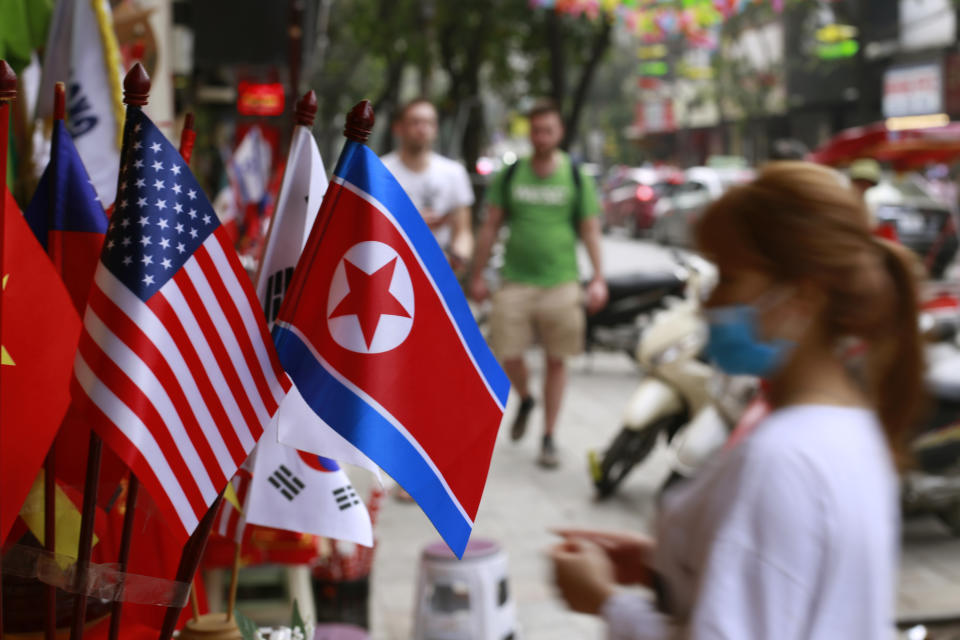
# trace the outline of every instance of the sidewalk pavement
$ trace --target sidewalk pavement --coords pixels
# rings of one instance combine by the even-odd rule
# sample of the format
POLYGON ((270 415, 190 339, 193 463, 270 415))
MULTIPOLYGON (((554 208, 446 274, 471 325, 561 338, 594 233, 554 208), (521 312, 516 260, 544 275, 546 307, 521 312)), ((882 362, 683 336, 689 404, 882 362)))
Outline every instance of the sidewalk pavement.
MULTIPOLYGON (((509 575, 518 614, 519 636, 527 640, 603 639, 604 626, 592 617, 569 612, 553 592, 546 550, 558 540, 548 530, 559 525, 649 531, 653 510, 652 495, 666 473, 668 461, 662 448, 628 477, 616 495, 601 503, 596 502, 587 470, 586 450, 603 447, 618 432, 620 413, 640 376, 627 356, 601 353, 578 358, 571 363, 568 391, 556 434, 562 462, 560 469, 546 472, 535 465, 542 425, 541 405, 533 412, 527 437, 520 443, 509 442, 508 428, 502 428, 473 536, 496 539, 506 550, 509 560, 509 575)), ((416 505, 386 498, 376 532, 379 543, 374 564, 370 603, 373 640, 409 640, 412 630, 414 598, 420 550, 438 538, 432 526, 416 505)), ((960 539, 950 537, 945 528, 932 519, 906 523, 899 614, 913 618, 960 615, 960 539)), ((539 384, 540 359, 530 357, 535 384, 539 384)), ((516 398, 511 398, 504 423, 509 425, 516 407, 516 398)))

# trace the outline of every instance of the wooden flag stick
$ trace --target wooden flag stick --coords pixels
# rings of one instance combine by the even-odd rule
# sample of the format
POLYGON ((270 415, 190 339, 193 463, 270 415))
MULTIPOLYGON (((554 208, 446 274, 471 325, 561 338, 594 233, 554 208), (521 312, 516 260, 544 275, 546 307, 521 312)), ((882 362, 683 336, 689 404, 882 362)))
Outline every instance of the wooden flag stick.
MULTIPOLYGON (((52 554, 56 552, 56 448, 54 439, 44 462, 44 546, 46 551, 52 554)), ((55 265, 61 273, 63 252, 60 247, 55 248, 50 246, 51 238, 49 231, 54 228, 54 218, 57 206, 55 198, 58 194, 54 177, 58 175, 56 165, 59 155, 56 151, 58 140, 58 131, 55 126, 52 143, 52 152, 50 158, 50 197, 48 201, 48 233, 47 242, 49 255, 54 258, 55 265)), ((44 632, 45 640, 56 640, 56 586, 48 584, 45 588, 45 601, 44 632)), ((55 83, 53 118, 62 122, 65 118, 65 88, 62 82, 55 83)))
POLYGON ((199 600, 196 576, 191 583, 191 591, 190 596, 191 600, 192 612, 194 621, 199 621, 201 615, 200 612, 199 600))
MULTIPOLYGON (((185 545, 182 555, 176 578, 178 582, 191 583, 197 571, 223 497, 222 492, 212 504, 185 545)), ((170 640, 183 609, 182 605, 167 609, 160 634, 158 640, 170 640)))
MULTIPOLYGON (((139 491, 139 479, 131 472, 128 479, 127 495, 118 561, 119 571, 126 572, 135 520, 137 498, 139 491)), ((118 597, 112 604, 109 634, 109 640, 118 640, 119 635, 123 604, 122 599, 118 597)))
MULTIPOLYGON (((6 231, 5 224, 7 165, 7 159, 9 135, 10 107, 10 102, 15 99, 17 82, 16 74, 5 60, 0 60, 0 178, 5 186, 0 195, 0 284, 4 279, 6 231)), ((2 585, 0 586, 0 640, 3 639, 2 585)), ((0 336, 2 336, 2 305, 3 295, 0 293, 0 336)), ((3 365, 0 365, 0 391, 3 387, 2 382, 3 365)), ((2 434, 2 425, 0 425, 0 434, 2 434)), ((2 441, 0 441, 0 450, 2 450, 2 441)), ((4 540, 0 539, 0 545, 4 540)))
POLYGON ((238 541, 235 544, 235 552, 229 589, 227 612, 227 622, 232 621, 236 604, 238 584, 240 566, 242 542, 238 541))
POLYGON ((76 566, 75 595, 70 640, 82 640, 84 632, 87 598, 86 591, 92 547, 93 534, 102 449, 102 441, 96 433, 91 431, 83 496, 80 533, 76 566))

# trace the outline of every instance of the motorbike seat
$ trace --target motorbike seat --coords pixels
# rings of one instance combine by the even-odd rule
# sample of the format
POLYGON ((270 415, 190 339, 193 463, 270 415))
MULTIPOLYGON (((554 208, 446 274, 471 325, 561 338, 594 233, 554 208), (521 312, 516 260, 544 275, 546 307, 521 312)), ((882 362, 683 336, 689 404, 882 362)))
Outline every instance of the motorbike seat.
POLYGON ((949 401, 960 402, 960 354, 932 363, 927 373, 926 380, 926 385, 929 391, 936 399, 949 401))
POLYGON ((685 283, 678 275, 668 272, 633 272, 635 273, 611 275, 607 279, 607 285, 610 299, 661 292, 674 293, 681 291, 685 283))

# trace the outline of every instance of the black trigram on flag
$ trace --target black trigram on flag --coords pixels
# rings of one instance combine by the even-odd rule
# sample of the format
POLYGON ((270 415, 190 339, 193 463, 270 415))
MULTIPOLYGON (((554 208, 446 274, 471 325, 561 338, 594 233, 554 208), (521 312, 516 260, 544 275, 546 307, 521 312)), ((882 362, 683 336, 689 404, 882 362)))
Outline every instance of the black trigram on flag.
POLYGON ((280 491, 282 495, 291 501, 305 488, 304 483, 297 477, 284 465, 280 465, 278 469, 268 478, 270 484, 280 491))
POLYGON ((276 320, 285 293, 291 282, 294 269, 293 266, 269 275, 265 292, 264 306, 265 312, 268 323, 272 323, 276 320))
POLYGON ((345 510, 353 506, 360 504, 360 502, 352 485, 346 485, 334 490, 333 494, 340 510, 345 510))

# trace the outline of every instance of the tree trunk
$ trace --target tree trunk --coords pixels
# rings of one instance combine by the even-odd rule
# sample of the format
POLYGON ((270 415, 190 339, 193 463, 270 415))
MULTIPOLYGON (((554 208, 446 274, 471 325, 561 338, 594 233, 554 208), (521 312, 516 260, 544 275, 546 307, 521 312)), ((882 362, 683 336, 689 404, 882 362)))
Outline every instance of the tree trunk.
POLYGON ((433 87, 433 64, 434 58, 431 44, 436 40, 436 9, 434 0, 424 0, 420 5, 420 18, 424 36, 425 46, 422 59, 419 66, 419 94, 427 98, 431 95, 433 87))
POLYGON ((551 10, 547 12, 546 24, 547 40, 550 58, 551 97, 562 111, 564 99, 566 95, 566 67, 564 41, 559 17, 556 11, 551 10))
POLYGON ((576 137, 577 130, 589 89, 599 63, 610 46, 612 26, 611 18, 605 12, 600 28, 594 39, 590 55, 581 72, 573 98, 570 111, 566 120, 565 135, 561 146, 567 151, 576 137))

